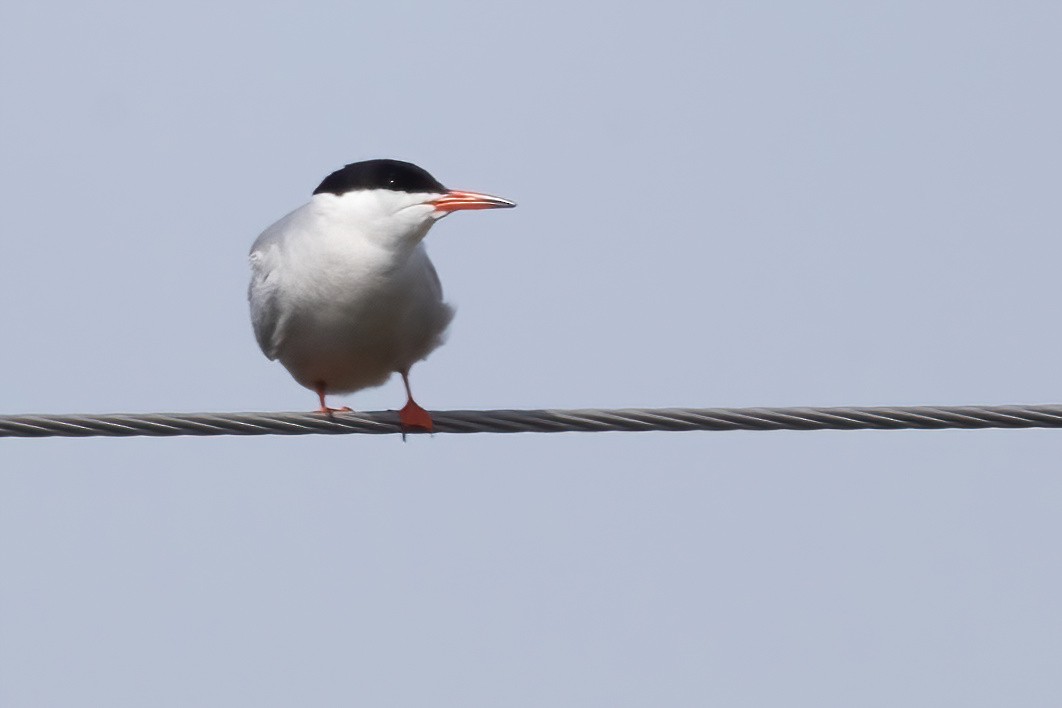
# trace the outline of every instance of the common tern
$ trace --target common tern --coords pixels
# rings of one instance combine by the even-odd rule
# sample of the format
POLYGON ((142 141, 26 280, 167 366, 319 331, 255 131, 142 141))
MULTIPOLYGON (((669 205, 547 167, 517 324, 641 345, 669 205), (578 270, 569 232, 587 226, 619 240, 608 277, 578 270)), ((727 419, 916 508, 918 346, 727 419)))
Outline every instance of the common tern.
POLYGON ((385 383, 394 372, 402 375, 408 401, 399 413, 403 429, 433 430, 431 415, 415 402, 409 385, 409 369, 443 343, 444 333, 455 312, 444 300, 440 282, 422 241, 436 221, 455 211, 515 207, 512 201, 481 193, 448 189, 423 169, 410 163, 385 158, 351 163, 327 176, 314 191, 310 201, 277 221, 258 237, 249 253, 252 274, 248 295, 252 323, 259 346, 270 360, 279 360, 298 383, 318 393, 319 411, 328 415, 351 408, 329 409, 325 395, 351 392, 385 383))

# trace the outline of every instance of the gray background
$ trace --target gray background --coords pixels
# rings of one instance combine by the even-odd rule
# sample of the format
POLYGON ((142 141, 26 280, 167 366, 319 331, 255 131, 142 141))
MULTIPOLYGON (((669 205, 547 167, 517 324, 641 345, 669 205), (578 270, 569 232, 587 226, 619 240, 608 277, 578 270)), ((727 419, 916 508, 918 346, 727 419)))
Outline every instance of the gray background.
MULTIPOLYGON (((124 4, 7 2, 0 9, 0 323, 0 412, 310 410, 315 398, 256 350, 246 313, 247 248, 262 228, 304 201, 323 175, 351 160, 388 156, 421 163, 447 185, 514 198, 518 210, 455 215, 434 228, 428 244, 458 314, 448 345, 414 370, 414 390, 427 408, 1033 403, 1062 401, 1057 313, 1062 146, 1062 6, 1055 2, 735 3, 522 3, 124 4)), ((5 440, 0 443, 0 701, 2 706, 941 706, 1055 706, 1062 698, 1062 617, 1060 433, 1047 431, 644 434, 281 439, 5 440)), ((400 382, 337 401, 367 410, 401 406, 400 382)))

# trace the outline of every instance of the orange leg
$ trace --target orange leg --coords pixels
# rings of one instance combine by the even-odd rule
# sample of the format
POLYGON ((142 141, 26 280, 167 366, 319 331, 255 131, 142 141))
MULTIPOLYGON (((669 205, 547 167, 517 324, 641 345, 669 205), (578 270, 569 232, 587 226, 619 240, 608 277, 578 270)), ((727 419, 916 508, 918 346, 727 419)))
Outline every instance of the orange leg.
POLYGON ((407 394, 407 403, 399 412, 399 417, 403 430, 403 436, 406 431, 417 429, 433 433, 433 423, 430 414, 415 402, 412 396, 408 376, 408 371, 402 371, 401 374, 407 394))
POLYGON ((319 407, 318 412, 322 413, 330 417, 335 413, 340 412, 352 412, 351 408, 346 406, 336 409, 328 407, 325 402, 326 388, 325 382, 321 381, 315 384, 315 389, 319 398, 319 407))

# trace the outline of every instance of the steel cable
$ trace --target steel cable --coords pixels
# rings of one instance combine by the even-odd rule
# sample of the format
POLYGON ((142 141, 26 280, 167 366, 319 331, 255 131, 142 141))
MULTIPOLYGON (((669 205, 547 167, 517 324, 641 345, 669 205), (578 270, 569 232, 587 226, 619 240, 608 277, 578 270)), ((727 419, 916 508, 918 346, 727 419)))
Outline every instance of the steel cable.
MULTIPOLYGON (((433 411, 435 433, 598 432, 776 430, 794 430, 1046 428, 1062 428, 1062 404, 1045 405, 878 407, 725 408, 488 410, 482 411, 433 411)), ((272 413, 121 414, 85 415, 0 415, 0 437, 83 437, 269 435, 346 434, 389 434, 402 432, 396 411, 377 411, 334 414, 288 412, 272 413)))

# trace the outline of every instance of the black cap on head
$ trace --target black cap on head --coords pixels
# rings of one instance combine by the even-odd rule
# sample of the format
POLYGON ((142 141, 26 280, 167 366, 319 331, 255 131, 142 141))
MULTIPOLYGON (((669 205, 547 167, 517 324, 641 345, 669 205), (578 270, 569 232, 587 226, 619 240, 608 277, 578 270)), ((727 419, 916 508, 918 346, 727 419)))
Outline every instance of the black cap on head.
POLYGON ((328 193, 338 195, 357 190, 383 189, 413 193, 446 193, 448 190, 425 170, 411 163, 388 159, 375 159, 349 164, 327 176, 312 194, 328 193))

